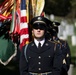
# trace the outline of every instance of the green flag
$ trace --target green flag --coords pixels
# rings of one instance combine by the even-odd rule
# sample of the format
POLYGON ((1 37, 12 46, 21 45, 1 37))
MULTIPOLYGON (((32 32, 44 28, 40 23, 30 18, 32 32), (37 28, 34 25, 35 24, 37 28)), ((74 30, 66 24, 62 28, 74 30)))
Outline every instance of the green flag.
POLYGON ((1 38, 0 36, 0 62, 1 64, 6 65, 12 60, 12 58, 16 56, 17 52, 17 50, 15 50, 15 47, 13 43, 10 39, 5 39, 4 36, 4 34, 1 38))

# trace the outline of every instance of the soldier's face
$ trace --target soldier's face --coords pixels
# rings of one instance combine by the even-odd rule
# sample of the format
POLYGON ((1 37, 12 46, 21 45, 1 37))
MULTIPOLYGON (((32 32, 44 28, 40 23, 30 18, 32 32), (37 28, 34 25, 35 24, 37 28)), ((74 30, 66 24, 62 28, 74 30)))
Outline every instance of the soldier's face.
POLYGON ((36 39, 40 39, 44 37, 45 31, 46 30, 40 29, 33 29, 32 32, 34 36, 36 39))

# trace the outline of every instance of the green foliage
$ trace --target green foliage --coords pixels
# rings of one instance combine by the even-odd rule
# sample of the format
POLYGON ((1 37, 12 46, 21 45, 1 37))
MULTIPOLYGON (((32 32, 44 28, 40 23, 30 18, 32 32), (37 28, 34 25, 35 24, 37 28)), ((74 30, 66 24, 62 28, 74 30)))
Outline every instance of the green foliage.
POLYGON ((73 75, 76 75, 76 67, 74 67, 73 70, 73 75))
POLYGON ((67 40, 71 51, 71 56, 73 56, 71 57, 76 56, 76 46, 72 46, 71 37, 70 35, 67 40))
POLYGON ((71 5, 70 0, 52 0, 54 1, 50 0, 46 0, 48 1, 45 0, 45 7, 44 9, 45 13, 50 14, 48 15, 53 14, 57 16, 66 16, 71 10, 71 5))

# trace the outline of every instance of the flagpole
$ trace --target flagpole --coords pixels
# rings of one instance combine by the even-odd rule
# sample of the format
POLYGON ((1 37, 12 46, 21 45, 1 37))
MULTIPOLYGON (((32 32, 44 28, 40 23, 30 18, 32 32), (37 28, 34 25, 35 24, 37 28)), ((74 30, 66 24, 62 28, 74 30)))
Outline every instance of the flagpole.
POLYGON ((30 15, 31 11, 31 0, 29 0, 29 23, 31 20, 31 13, 30 15))
MULTIPOLYGON (((29 16, 29 24, 31 20, 32 19, 31 14, 30 14, 32 10, 31 5, 31 0, 29 0, 28 12, 29 16)), ((32 29, 32 28, 30 24, 29 25, 29 38, 30 40, 28 41, 32 41, 32 31, 31 33, 32 29)))

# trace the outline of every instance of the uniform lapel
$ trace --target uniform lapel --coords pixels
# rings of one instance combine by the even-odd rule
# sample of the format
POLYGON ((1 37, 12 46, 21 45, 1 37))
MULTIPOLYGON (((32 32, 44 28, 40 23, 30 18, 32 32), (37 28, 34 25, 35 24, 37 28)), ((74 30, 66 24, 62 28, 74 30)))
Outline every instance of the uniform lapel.
POLYGON ((33 41, 30 46, 30 51, 37 52, 38 54, 39 51, 37 47, 34 42, 35 41, 33 41))
POLYGON ((47 41, 46 40, 42 47, 40 51, 40 53, 41 53, 47 50, 51 47, 47 41))
POLYGON ((34 42, 31 43, 30 50, 37 53, 41 53, 47 50, 51 47, 47 41, 43 44, 43 45, 40 50, 38 49, 34 42))

